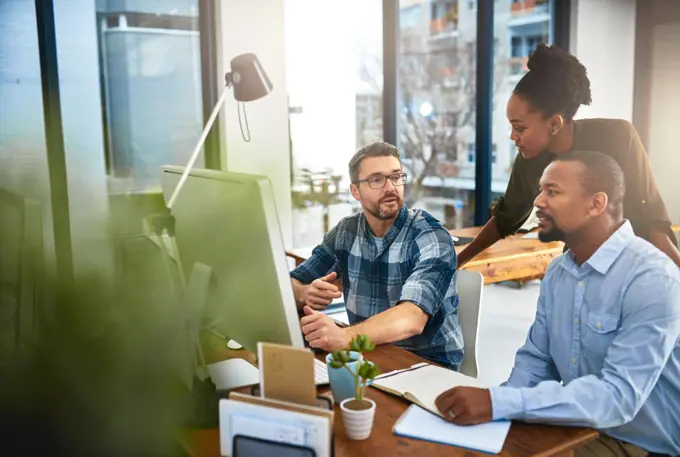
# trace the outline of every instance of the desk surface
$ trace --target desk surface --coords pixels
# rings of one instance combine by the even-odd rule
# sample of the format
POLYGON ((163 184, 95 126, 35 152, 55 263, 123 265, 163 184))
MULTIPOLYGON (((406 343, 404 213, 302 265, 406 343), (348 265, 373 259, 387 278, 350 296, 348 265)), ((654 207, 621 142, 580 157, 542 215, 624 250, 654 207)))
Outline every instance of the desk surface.
MULTIPOLYGON (((392 427, 408 406, 406 402, 370 387, 367 391, 367 396, 376 402, 376 416, 371 437, 363 441, 351 441, 346 438, 340 410, 337 406, 334 424, 336 457, 357 456, 375 456, 388 457, 392 456, 441 457, 476 457, 489 455, 455 447, 394 436, 392 432, 392 427)), ((580 428, 559 427, 513 422, 507 439, 500 455, 504 457, 557 456, 570 456, 574 448, 597 438, 598 434, 595 430, 580 428)), ((385 372, 406 367, 424 361, 422 358, 391 345, 379 346, 374 352, 367 354, 366 358, 375 362, 385 372)), ((190 432, 187 447, 191 457, 219 457, 219 436, 217 428, 190 432)))

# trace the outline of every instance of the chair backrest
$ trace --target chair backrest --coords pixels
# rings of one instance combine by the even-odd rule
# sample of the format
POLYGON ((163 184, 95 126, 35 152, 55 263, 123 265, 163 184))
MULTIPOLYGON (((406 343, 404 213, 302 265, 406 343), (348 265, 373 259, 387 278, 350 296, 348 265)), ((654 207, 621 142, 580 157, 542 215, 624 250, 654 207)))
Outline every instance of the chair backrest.
POLYGON ((478 374, 477 352, 480 317, 482 308, 482 300, 484 280, 482 274, 478 272, 465 270, 458 270, 457 275, 457 282, 459 301, 458 316, 462 331, 464 342, 464 356, 460 371, 462 373, 476 378, 478 374))

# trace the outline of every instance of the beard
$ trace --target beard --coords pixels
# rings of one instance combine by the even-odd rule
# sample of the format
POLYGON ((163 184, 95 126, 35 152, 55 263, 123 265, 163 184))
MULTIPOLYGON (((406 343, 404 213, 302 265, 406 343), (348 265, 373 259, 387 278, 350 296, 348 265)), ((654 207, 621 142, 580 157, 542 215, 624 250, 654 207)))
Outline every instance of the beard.
POLYGON ((542 213, 538 212, 536 215, 549 222, 550 226, 547 230, 541 229, 539 230, 538 235, 539 240, 544 243, 558 241, 565 241, 566 235, 563 231, 556 226, 553 218, 542 213))
POLYGON ((376 218, 380 220, 388 220, 396 218, 403 205, 403 201, 398 194, 391 194, 389 195, 385 195, 377 204, 373 205, 368 205, 364 206, 364 210, 376 218), (389 205, 389 209, 386 208, 382 209, 381 207, 384 201, 393 198, 397 201, 393 204, 389 205))

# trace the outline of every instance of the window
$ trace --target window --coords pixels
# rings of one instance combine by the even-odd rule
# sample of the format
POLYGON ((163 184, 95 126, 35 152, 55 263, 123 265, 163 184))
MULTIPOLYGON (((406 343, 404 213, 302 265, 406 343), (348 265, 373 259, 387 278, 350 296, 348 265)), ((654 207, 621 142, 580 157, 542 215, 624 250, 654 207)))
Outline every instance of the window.
POLYGON ((510 4, 505 3, 507 11, 501 11, 503 2, 496 2, 495 29, 497 33, 497 42, 494 60, 495 65, 492 133, 493 141, 498 150, 492 152, 492 189, 499 194, 507 185, 513 162, 517 152, 513 142, 509 140, 510 134, 510 127, 505 114, 506 105, 516 84, 527 70, 526 66, 529 54, 541 43, 549 43, 552 29, 552 19, 550 13, 551 2, 514 1, 510 4))
POLYGON ((536 35, 534 36, 528 36, 526 39, 526 54, 527 56, 534 51, 539 44, 547 42, 547 35, 536 35))
POLYGON ((475 143, 468 143, 467 148, 468 162, 473 164, 475 163, 476 153, 476 148, 475 143))
MULTIPOLYGON (((203 128, 200 55, 198 23, 198 0, 189 0, 167 4, 151 0, 140 0, 128 5, 128 10, 110 9, 109 2, 98 2, 97 23, 100 72, 100 89, 102 100, 104 124, 104 143, 110 191, 114 193, 130 191, 143 192, 160 188, 159 167, 165 164, 185 164, 193 150, 203 128)), ((199 157, 197 166, 203 166, 203 157, 199 157)))
POLYGON ((520 57, 524 56, 522 38, 517 36, 513 36, 511 39, 511 57, 520 57))
POLYGON ((421 26, 407 31, 402 21, 400 30, 398 81, 399 87, 397 140, 410 178, 405 190, 405 203, 411 206, 425 208, 440 220, 444 220, 447 205, 460 205, 459 222, 464 225, 471 225, 474 212, 475 166, 475 128, 476 12, 471 8, 458 8, 458 1, 400 0, 400 18, 415 4, 428 8, 430 14, 420 18, 421 26))
MULTIPOLYGON (((326 224, 332 228, 342 217, 350 215, 356 210, 357 204, 349 193, 348 162, 358 147, 383 138, 383 58, 382 28, 383 14, 381 0, 347 0, 338 4, 330 17, 327 3, 316 0, 285 0, 286 60, 286 75, 289 106, 296 109, 289 111, 292 161, 293 215, 293 247, 316 245, 323 236, 326 224), (325 182, 329 184, 330 198, 326 199, 320 194, 325 182)), ((407 12, 406 23, 415 26, 422 23, 422 12, 427 17, 427 11, 417 6, 407 12)))
POLYGON ((457 1, 451 1, 433 0, 431 4, 431 16, 430 29, 432 34, 437 34, 451 32, 457 29, 458 16, 457 5, 457 1))
MULTIPOLYGON (((35 8, 35 2, 0 2, 0 103, 0 187, 6 191, 38 199, 43 211, 42 216, 46 261, 54 262, 54 241, 52 219, 51 189, 46 147, 40 60, 35 8)), ((18 321, 14 317, 14 307, 6 303, 4 292, 10 292, 20 279, 17 267, 20 253, 21 219, 20 207, 12 206, 3 192, 0 204, 0 291, 2 315, 0 322, 0 358, 13 354, 3 350, 14 349, 18 321)))

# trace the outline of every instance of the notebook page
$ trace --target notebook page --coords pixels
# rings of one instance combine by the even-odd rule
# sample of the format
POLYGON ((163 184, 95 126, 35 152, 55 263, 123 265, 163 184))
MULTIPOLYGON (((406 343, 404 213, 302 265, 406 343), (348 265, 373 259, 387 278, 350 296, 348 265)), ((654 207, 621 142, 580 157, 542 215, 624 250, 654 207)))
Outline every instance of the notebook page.
POLYGON ((510 421, 498 421, 472 426, 457 426, 429 413, 412 404, 398 420, 393 429, 394 434, 403 436, 452 445, 494 454, 500 453, 508 434, 511 423, 510 421))
POLYGON ((427 365, 417 369, 403 372, 392 376, 388 376, 374 381, 373 385, 377 387, 384 387, 398 392, 403 395, 415 397, 423 407, 433 412, 438 413, 435 403, 436 398, 443 392, 457 386, 487 387, 476 379, 445 368, 432 365, 427 365))

